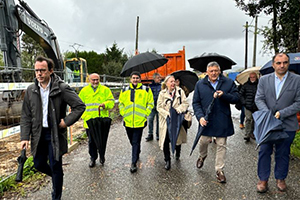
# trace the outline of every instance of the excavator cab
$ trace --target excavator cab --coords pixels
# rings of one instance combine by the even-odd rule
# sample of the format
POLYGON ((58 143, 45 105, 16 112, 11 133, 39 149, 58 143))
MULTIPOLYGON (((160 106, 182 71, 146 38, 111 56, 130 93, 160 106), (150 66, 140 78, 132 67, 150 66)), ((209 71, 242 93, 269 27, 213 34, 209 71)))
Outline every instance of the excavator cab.
POLYGON ((88 77, 87 67, 87 63, 85 59, 81 58, 68 58, 68 59, 64 61, 65 75, 65 81, 69 83, 76 82, 89 82, 88 77))

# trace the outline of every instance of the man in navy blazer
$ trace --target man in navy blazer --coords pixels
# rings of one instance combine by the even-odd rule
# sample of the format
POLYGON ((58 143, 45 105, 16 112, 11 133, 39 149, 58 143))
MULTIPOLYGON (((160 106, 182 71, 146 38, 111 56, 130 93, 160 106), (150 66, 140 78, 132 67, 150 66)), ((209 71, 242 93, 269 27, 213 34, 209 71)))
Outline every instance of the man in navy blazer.
POLYGON ((290 147, 293 141, 297 129, 299 128, 296 114, 300 109, 300 76, 288 71, 289 64, 290 60, 288 55, 280 52, 273 57, 272 61, 275 72, 261 77, 258 87, 255 99, 255 102, 259 110, 271 110, 275 117, 282 120, 285 132, 290 136, 281 143, 270 143, 262 144, 259 151, 258 166, 258 176, 260 180, 257 185, 257 191, 264 194, 268 189, 268 180, 270 175, 271 161, 271 155, 273 152, 273 148, 275 145, 275 166, 274 173, 278 190, 285 191, 287 187, 285 181, 288 173, 289 163, 290 147))

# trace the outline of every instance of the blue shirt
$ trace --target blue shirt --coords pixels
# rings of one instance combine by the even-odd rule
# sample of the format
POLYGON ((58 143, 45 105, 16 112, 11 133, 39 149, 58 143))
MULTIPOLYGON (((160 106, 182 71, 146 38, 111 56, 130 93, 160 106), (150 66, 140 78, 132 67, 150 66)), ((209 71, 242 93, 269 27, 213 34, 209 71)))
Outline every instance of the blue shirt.
POLYGON ((276 99, 278 99, 280 93, 283 85, 284 85, 286 79, 289 72, 287 72, 282 79, 281 81, 278 76, 277 77, 276 73, 274 73, 275 77, 275 87, 276 95, 276 99))
POLYGON ((219 78, 219 76, 216 81, 214 82, 216 83, 211 82, 209 78, 208 79, 208 80, 213 88, 214 88, 215 91, 218 84, 219 78))

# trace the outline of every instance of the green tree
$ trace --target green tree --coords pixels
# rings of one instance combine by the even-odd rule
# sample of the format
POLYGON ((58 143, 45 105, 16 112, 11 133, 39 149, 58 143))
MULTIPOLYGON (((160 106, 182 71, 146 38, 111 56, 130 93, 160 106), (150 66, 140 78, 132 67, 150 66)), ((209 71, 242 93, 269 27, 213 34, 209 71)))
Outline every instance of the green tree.
POLYGON ((34 71, 33 73, 34 65, 34 59, 39 55, 41 55, 46 56, 46 55, 42 47, 33 39, 28 35, 24 33, 22 36, 21 41, 21 50, 22 48, 21 55, 21 61, 23 70, 22 71, 22 76, 25 81, 32 81, 34 77, 34 71), (26 70, 26 69, 30 69, 31 70, 26 70))
POLYGON ((247 1, 243 0, 235 0, 238 8, 245 11, 248 16, 254 17, 258 15, 263 12, 267 15, 273 15, 273 18, 271 20, 272 27, 265 26, 261 28, 259 33, 263 35, 265 39, 263 48, 265 52, 270 51, 274 51, 275 53, 283 51, 288 52, 297 52, 297 42, 299 38, 299 17, 300 7, 299 0, 283 0, 279 1, 269 0, 258 1, 254 0, 247 1))

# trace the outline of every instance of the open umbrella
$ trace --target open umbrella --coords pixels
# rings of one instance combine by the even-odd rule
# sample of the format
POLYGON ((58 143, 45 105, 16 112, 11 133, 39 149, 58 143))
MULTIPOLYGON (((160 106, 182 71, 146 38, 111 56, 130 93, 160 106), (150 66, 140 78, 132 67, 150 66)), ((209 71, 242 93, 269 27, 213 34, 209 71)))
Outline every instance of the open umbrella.
POLYGON ((146 52, 134 56, 125 63, 123 67, 120 75, 123 77, 128 77, 133 71, 137 71, 141 73, 141 74, 144 73, 151 71, 160 67, 167 63, 168 59, 158 54, 150 52, 146 52))
POLYGON ((186 70, 180 70, 175 72, 174 72, 170 75, 173 75, 175 78, 180 80, 180 87, 185 86, 188 90, 190 94, 194 89, 196 84, 199 79, 197 75, 193 72, 186 70))
MULTIPOLYGON (((205 128, 205 126, 203 126, 199 125, 197 134, 196 135, 192 148, 191 153, 190 151, 190 156, 192 155, 193 151, 197 145, 199 140, 202 133, 205 128)), ((215 99, 214 97, 212 101, 209 105, 207 109, 205 114, 204 119, 207 121, 212 109, 214 104, 215 99)))
POLYGON ((17 159, 18 165, 18 167, 16 176, 15 181, 20 182, 22 181, 23 171, 24 165, 27 159, 26 154, 26 149, 24 149, 26 148, 22 149, 21 154, 17 159))
POLYGON ((289 137, 287 133, 283 130, 282 121, 274 117, 270 110, 266 111, 262 110, 261 110, 254 112, 252 115, 255 123, 254 124, 254 133, 257 144, 256 150, 261 144, 265 143, 270 142, 281 142, 285 139, 289 137))
POLYGON ((200 56, 197 56, 188 60, 189 63, 191 68, 193 68, 201 72, 206 72, 207 64, 210 62, 215 61, 219 64, 222 71, 227 69, 231 69, 232 65, 235 65, 236 63, 234 61, 227 57, 226 56, 215 53, 204 53, 200 56))
MULTIPOLYGON (((292 71, 293 71, 298 74, 300 74, 300 52, 296 53, 288 53, 290 60, 289 70, 292 71)), ((265 64, 260 70, 260 73, 263 75, 268 74, 274 72, 274 70, 272 66, 272 60, 271 60, 265 64)))
MULTIPOLYGON (((98 117, 96 118, 94 118, 87 121, 87 124, 89 128, 89 131, 95 143, 100 155, 100 161, 103 165, 105 161, 105 154, 107 141, 110 128, 112 119, 108 117, 98 117)), ((100 106, 99 108, 99 116, 100 116, 100 106)))
POLYGON ((250 74, 252 73, 256 73, 258 78, 260 74, 259 69, 260 71, 261 67, 252 67, 247 69, 246 69, 240 73, 236 76, 236 81, 243 85, 243 84, 247 82, 250 74))
POLYGON ((167 128, 171 144, 172 153, 174 154, 177 140, 179 135, 182 124, 184 117, 185 116, 181 113, 182 114, 178 114, 176 110, 172 107, 170 109, 170 117, 167 118, 167 128))

